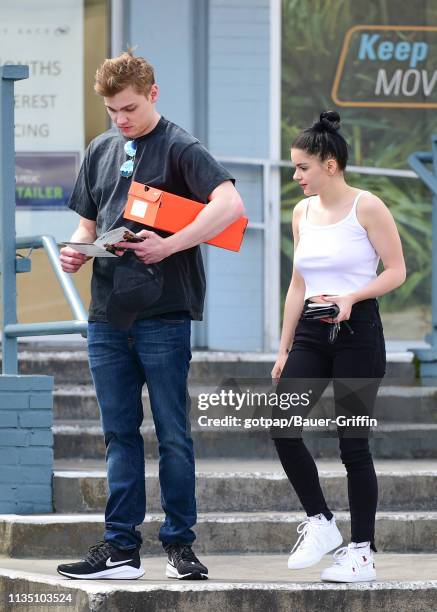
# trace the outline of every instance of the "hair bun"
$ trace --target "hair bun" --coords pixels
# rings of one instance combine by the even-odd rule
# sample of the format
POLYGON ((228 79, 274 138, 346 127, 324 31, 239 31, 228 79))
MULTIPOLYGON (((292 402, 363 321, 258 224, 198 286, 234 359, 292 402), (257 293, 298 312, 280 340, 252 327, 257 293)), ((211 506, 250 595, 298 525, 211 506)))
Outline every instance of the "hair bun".
POLYGON ((320 114, 319 121, 315 122, 312 127, 314 131, 323 132, 327 131, 330 132, 337 132, 340 128, 340 118, 339 114, 335 111, 325 111, 320 114))

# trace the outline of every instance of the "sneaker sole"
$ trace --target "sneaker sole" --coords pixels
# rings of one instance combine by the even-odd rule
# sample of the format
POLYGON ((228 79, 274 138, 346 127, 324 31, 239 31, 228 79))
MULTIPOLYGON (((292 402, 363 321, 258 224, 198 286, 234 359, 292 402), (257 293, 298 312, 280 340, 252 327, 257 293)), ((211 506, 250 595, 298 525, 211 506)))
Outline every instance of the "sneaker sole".
POLYGON ((121 566, 116 568, 104 570, 90 574, 77 574, 61 571, 58 569, 58 573, 69 578, 86 580, 93 579, 103 579, 132 580, 137 579, 143 576, 145 572, 143 568, 135 568, 131 566, 121 566))
POLYGON ((337 542, 320 555, 316 560, 308 563, 302 564, 296 564, 298 565, 292 564, 290 567, 290 561, 288 561, 288 569, 303 569, 314 566, 321 561, 324 555, 339 547, 343 542, 343 538, 339 532, 337 542))
POLYGON ((180 574, 173 566, 168 563, 166 569, 166 577, 175 579, 184 580, 208 580, 208 574, 205 574, 198 571, 185 574, 180 574))
POLYGON ((323 571, 321 577, 319 578, 325 582, 343 582, 347 583, 348 582, 372 582, 376 579, 376 575, 366 578, 361 578, 357 576, 356 578, 352 576, 349 580, 339 578, 341 577, 335 576, 331 577, 327 574, 323 575, 324 573, 323 571))
POLYGON ((345 583, 350 583, 367 582, 371 582, 376 580, 376 576, 372 577, 366 578, 353 578, 348 580, 344 579, 341 579, 337 577, 330 578, 328 577, 321 577, 321 580, 326 582, 345 583))

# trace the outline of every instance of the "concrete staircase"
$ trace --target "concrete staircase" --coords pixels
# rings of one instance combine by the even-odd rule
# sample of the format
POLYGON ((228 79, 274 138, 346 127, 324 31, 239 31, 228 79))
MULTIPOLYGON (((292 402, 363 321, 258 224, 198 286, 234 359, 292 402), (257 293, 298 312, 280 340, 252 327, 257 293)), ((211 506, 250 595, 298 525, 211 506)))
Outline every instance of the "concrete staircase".
MULTIPOLYGON (((20 366, 22 373, 54 373, 56 386, 53 429, 55 450, 54 511, 52 515, 0 515, 0 591, 10 597, 0 609, 21 610, 43 609, 14 598, 24 593, 41 595, 38 602, 52 594, 64 599, 63 603, 49 605, 48 610, 139 610, 170 610, 315 611, 332 608, 356 612, 372 609, 421 612, 437 610, 437 388, 418 386, 410 357, 389 354, 388 373, 379 394, 376 415, 382 424, 372 441, 380 491, 376 530, 378 583, 345 586, 319 582, 320 571, 330 563, 330 556, 313 569, 290 572, 286 566, 287 555, 296 539, 296 527, 305 517, 274 453, 272 442, 266 429, 204 429, 197 424, 197 398, 200 393, 216 390, 218 383, 226 377, 257 378, 268 377, 274 356, 194 353, 190 379, 192 429, 197 459, 197 495, 199 516, 195 550, 208 565, 211 579, 204 583, 175 582, 164 579, 165 560, 156 536, 162 517, 160 505, 156 445, 146 392, 144 396, 145 414, 146 479, 148 514, 142 527, 145 576, 136 582, 66 581, 55 573, 58 560, 82 557, 90 545, 101 539, 106 491, 104 449, 97 408, 84 351, 27 350, 21 353, 20 366)), ((308 443, 317 459, 323 489, 345 538, 350 539, 345 471, 338 457, 336 437, 310 432, 308 443)), ((314 412, 327 415, 333 402, 329 389, 314 412)))

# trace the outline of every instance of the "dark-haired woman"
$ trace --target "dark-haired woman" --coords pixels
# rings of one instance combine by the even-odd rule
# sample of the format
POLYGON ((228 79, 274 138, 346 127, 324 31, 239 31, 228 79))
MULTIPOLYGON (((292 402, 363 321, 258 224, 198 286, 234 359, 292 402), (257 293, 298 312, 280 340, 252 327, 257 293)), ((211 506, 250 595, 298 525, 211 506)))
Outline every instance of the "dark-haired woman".
MULTIPOLYGON (((335 382, 341 379, 370 379, 372 385, 366 387, 366 410, 371 410, 381 380, 385 373, 385 345, 377 298, 403 284, 406 274, 401 242, 394 220, 388 209, 378 197, 347 184, 344 174, 348 157, 348 145, 339 131, 340 117, 336 112, 328 111, 321 114, 319 120, 299 134, 291 146, 291 158, 296 168, 293 179, 299 182, 305 196, 294 208, 292 224, 295 250, 293 272, 285 303, 283 327, 277 360, 272 371, 272 379, 279 379, 277 394, 292 389, 294 383, 308 379, 317 379, 314 403, 332 378, 337 416, 341 407, 341 387, 335 382), (338 315, 317 320, 308 320, 303 314, 313 302, 338 305, 338 315), (377 276, 379 258, 385 269, 377 276)), ((377 503, 377 481, 368 441, 368 428, 357 430, 337 424, 341 459, 346 468, 351 519, 351 543, 335 552, 333 565, 322 572, 322 580, 352 582, 376 579, 373 554, 376 550, 374 541, 375 515, 377 503)), ((288 568, 298 569, 314 565, 328 552, 340 546, 343 540, 321 489, 316 465, 298 430, 297 436, 286 432, 272 436, 283 467, 307 515, 307 519, 298 528, 299 537, 289 557, 288 568)), ((362 399, 350 392, 345 403, 351 413, 362 399)))

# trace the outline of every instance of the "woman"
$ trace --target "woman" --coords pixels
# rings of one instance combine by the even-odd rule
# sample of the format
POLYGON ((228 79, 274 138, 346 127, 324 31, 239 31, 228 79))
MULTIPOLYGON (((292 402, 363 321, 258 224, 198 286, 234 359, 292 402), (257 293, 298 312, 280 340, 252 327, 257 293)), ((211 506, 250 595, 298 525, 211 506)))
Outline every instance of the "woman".
MULTIPOLYGON (((294 208, 292 223, 295 249, 293 273, 285 303, 283 327, 278 355, 271 377, 279 380, 277 392, 288 390, 308 378, 319 380, 313 403, 317 400, 330 380, 334 378, 334 393, 337 416, 339 411, 341 390, 337 380, 369 378, 374 383, 366 387, 366 410, 371 412, 380 382, 385 373, 385 346, 377 299, 405 282, 406 273, 400 238, 392 214, 377 196, 349 185, 344 176, 348 155, 348 145, 339 131, 340 118, 337 112, 328 111, 321 114, 319 120, 299 134, 291 146, 291 158, 296 168, 293 179, 299 182, 305 196, 294 208), (312 302, 338 305, 337 315, 317 320, 306 319, 302 314, 312 302), (385 269, 376 275, 379 258, 385 269)), ((322 572, 322 581, 354 582, 376 579, 373 555, 376 550, 374 540, 375 515, 377 503, 377 482, 368 440, 368 429, 337 426, 341 459, 346 468, 351 519, 351 543, 335 553, 333 565, 322 572)), ((343 540, 321 490, 316 464, 304 443, 300 431, 294 438, 286 431, 273 438, 281 463, 309 518, 298 526, 299 538, 290 554, 287 566, 291 569, 298 569, 314 565, 328 552, 338 547, 343 540)), ((353 392, 348 395, 348 409, 353 412, 360 399, 353 392)))

